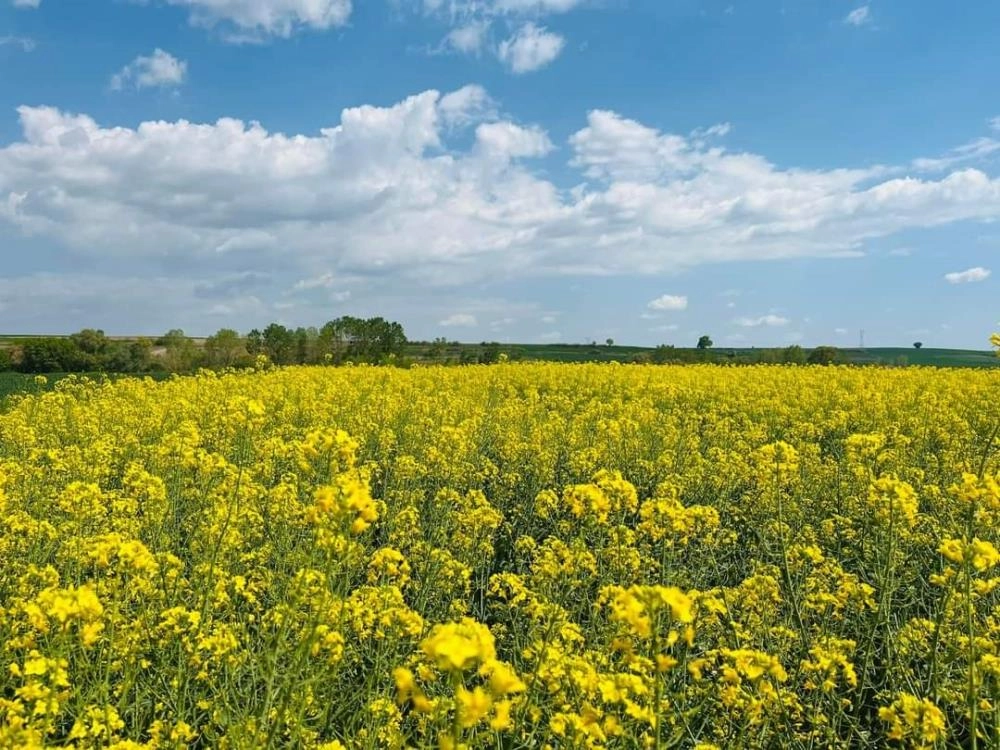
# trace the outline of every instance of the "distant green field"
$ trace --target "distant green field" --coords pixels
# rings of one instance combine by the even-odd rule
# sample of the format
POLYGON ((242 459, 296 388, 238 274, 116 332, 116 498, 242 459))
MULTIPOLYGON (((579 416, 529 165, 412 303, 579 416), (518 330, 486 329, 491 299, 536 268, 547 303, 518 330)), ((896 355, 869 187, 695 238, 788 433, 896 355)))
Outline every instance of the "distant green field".
POLYGON ((39 386, 35 385, 34 378, 36 376, 10 372, 0 372, 0 403, 6 397, 12 394, 39 390, 39 386))
POLYGON ((842 350, 850 361, 857 364, 893 364, 899 357, 905 357, 910 365, 945 367, 1000 367, 1000 359, 991 351, 940 349, 930 348, 866 348, 864 349, 846 349, 842 350))
MULTIPOLYGON (((1000 367, 1000 360, 993 351, 898 347, 892 348, 839 349, 840 355, 846 363, 861 365, 904 365, 946 367, 1000 367)), ((648 356, 654 349, 646 347, 593 345, 589 344, 501 344, 500 349, 513 359, 555 361, 559 362, 608 361, 629 362, 638 357, 648 356)), ((667 357, 688 360, 702 358, 714 362, 723 362, 733 358, 740 360, 752 359, 761 354, 762 349, 715 347, 707 351, 700 351, 693 348, 674 348, 667 357)), ((477 344, 448 345, 446 352, 447 358, 458 359, 465 353, 477 354, 483 347, 477 344)), ((426 345, 410 345, 408 356, 419 358, 426 349, 426 345)))
POLYGON ((628 361, 637 356, 647 354, 653 350, 643 347, 591 345, 558 344, 524 345, 514 344, 507 346, 500 346, 502 350, 526 359, 533 359, 562 362, 601 361, 628 361))
MULTIPOLYGON (((36 375, 13 372, 0 372, 0 403, 8 396, 21 393, 37 393, 50 390, 62 379, 69 376, 64 373, 52 373, 45 376, 46 380, 44 384, 36 382, 36 375)), ((97 373, 78 374, 78 377, 98 378, 103 376, 97 373)))
MULTIPOLYGON (((865 365, 954 367, 1000 367, 1000 359, 991 351, 920 348, 893 348, 840 349, 841 356, 848 364, 865 365)), ((500 344, 500 350, 515 360, 535 360, 561 362, 629 362, 648 355, 654 350, 647 347, 565 344, 500 344)), ((49 389, 67 375, 60 373, 48 374, 46 384, 36 384, 34 375, 11 372, 0 372, 0 403, 11 394, 38 392, 49 389)), ((734 358, 738 361, 754 357, 761 350, 718 347, 705 352, 692 349, 673 349, 672 355, 682 360, 704 357, 707 361, 724 363, 734 358)), ((456 362, 466 355, 473 359, 484 348, 478 344, 459 344, 446 346, 445 357, 447 361, 456 362)), ((405 353, 406 358, 423 362, 427 344, 409 344, 405 353)), ((158 380, 170 376, 166 372, 155 372, 148 375, 158 380)), ((93 372, 89 377, 103 377, 93 372)), ((108 377, 127 377, 121 374, 108 377)))
MULTIPOLYGON (((36 393, 52 389, 59 381, 70 376, 65 373, 53 373, 45 375, 46 381, 43 385, 36 382, 36 375, 13 372, 0 372, 0 406, 6 397, 16 394, 25 393, 36 393)), ((91 373, 76 373, 76 377, 95 378, 150 377, 156 380, 168 378, 171 374, 161 371, 140 375, 131 375, 91 373)))
MULTIPOLYGON (((991 351, 937 349, 889 348, 840 349, 841 356, 850 364, 865 365, 894 365, 905 364, 917 366, 952 367, 1000 367, 1000 359, 991 351)), ((610 359, 629 359, 637 353, 649 353, 651 349, 635 347, 572 347, 578 351, 561 351, 556 347, 525 347, 541 358, 570 360, 591 358, 610 359)), ((733 351, 738 356, 753 356, 754 349, 732 349, 717 347, 710 352, 713 359, 733 351)), ((697 351, 693 349, 677 350, 678 352, 693 353, 697 351)))

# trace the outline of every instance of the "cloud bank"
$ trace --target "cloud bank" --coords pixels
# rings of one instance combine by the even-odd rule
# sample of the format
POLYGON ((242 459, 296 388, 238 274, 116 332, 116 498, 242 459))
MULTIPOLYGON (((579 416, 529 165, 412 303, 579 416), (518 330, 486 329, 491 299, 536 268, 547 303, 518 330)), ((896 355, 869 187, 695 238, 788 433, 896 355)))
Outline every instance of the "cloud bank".
MULTIPOLYGON (((101 124, 89 116, 42 106, 20 107, 21 137, 0 149, 0 228, 11 236, 53 242, 85 263, 114 264, 124 275, 169 267, 213 278, 254 269, 279 268, 293 276, 288 293, 347 294, 353 285, 375 277, 454 287, 488 279, 558 275, 665 274, 710 263, 854 255, 866 241, 903 231, 963 221, 1000 219, 1000 181, 966 162, 929 175, 909 165, 815 169, 777 166, 762 155, 726 149, 725 126, 686 134, 667 133, 608 110, 590 111, 566 143, 556 144, 542 128, 498 117, 495 103, 481 86, 469 86, 452 92, 424 91, 387 106, 367 105, 344 109, 338 121, 316 133, 274 133, 258 123, 226 118, 210 123, 146 121, 133 128, 101 124), (564 161, 570 179, 553 180, 539 159, 564 161), (293 289, 294 279, 324 279, 313 287, 293 289)), ((952 283, 980 280, 990 273, 982 267, 947 275, 952 283)), ((682 309, 679 296, 654 299, 654 310, 682 309)), ((244 291, 246 305, 263 304, 264 291, 244 291)), ((766 317, 749 319, 757 325, 777 325, 766 317)))

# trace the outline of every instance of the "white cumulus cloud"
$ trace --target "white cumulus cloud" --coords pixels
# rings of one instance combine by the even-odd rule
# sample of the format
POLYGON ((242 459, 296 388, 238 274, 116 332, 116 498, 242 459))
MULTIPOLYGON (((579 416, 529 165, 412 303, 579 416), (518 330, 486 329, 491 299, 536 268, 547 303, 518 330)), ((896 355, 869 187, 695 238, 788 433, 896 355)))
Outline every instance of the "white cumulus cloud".
POLYGON ((490 25, 488 21, 477 20, 456 28, 449 32, 445 39, 445 46, 457 52, 469 54, 479 54, 485 46, 490 25))
POLYGON ((477 121, 496 119, 496 104, 483 87, 475 84, 465 86, 455 91, 442 95, 438 105, 438 111, 445 125, 453 127, 461 127, 477 121))
POLYGON ((843 20, 846 24, 858 27, 865 25, 871 22, 871 17, 870 6, 865 5, 857 8, 849 12, 843 20))
POLYGON ((150 56, 138 56, 120 71, 112 77, 110 85, 113 90, 120 90, 133 86, 137 89, 153 87, 175 87, 180 85, 184 82, 187 72, 187 63, 176 58, 164 50, 156 48, 150 56))
POLYGON ((549 64, 559 56, 565 45, 565 39, 560 35, 528 22, 522 26, 510 37, 500 43, 497 52, 499 58, 514 74, 521 74, 537 70, 549 64))
POLYGON ((455 313, 439 321, 439 325, 445 327, 473 327, 477 325, 477 320, 475 316, 467 313, 455 313))
POLYGON ((948 168, 964 162, 977 161, 997 152, 1000 151, 1000 140, 988 137, 981 137, 952 149, 943 156, 928 158, 918 158, 913 161, 914 168, 923 171, 934 171, 948 168))
POLYGON ((551 152, 553 146, 544 130, 536 126, 527 128, 508 122, 492 122, 479 125, 476 130, 476 140, 477 146, 489 153, 505 159, 510 158, 539 157, 551 152))
POLYGON ((228 36, 235 41, 251 41, 269 36, 288 37, 303 29, 322 30, 342 26, 348 22, 352 9, 351 0, 166 0, 169 4, 189 8, 191 24, 211 27, 222 23, 237 32, 228 36))
POLYGON ((790 321, 786 318, 775 314, 769 314, 757 317, 739 317, 732 322, 741 327, 760 327, 762 326, 775 327, 787 325, 790 321))
POLYGON ((41 0, 12 0, 12 4, 15 8, 26 9, 35 9, 40 8, 41 0))
POLYGON ((450 29, 438 45, 428 50, 430 54, 450 52, 479 56, 486 50, 491 50, 510 72, 520 74, 536 70, 552 62, 564 49, 566 42, 563 35, 539 25, 547 18, 566 14, 585 4, 588 0, 391 0, 397 9, 414 10, 425 19, 438 20, 450 29))
POLYGON ((294 289, 298 291, 316 289, 330 289, 336 284, 338 280, 335 274, 327 272, 318 276, 306 279, 302 279, 295 283, 294 289))
MULTIPOLYGON (((454 288, 497 277, 661 275, 700 265, 804 257, 840 257, 871 240, 956 222, 1000 220, 1000 180, 971 165, 923 178, 902 176, 910 166, 821 169, 777 166, 760 154, 730 150, 722 143, 704 145, 690 135, 669 134, 611 111, 581 112, 581 128, 565 144, 554 144, 540 127, 495 118, 495 106, 480 86, 451 92, 425 91, 391 104, 348 107, 329 126, 312 133, 272 133, 258 123, 223 117, 215 122, 147 121, 130 128, 46 106, 19 107, 21 135, 0 150, 0 234, 12 243, 31 236, 86 264, 97 257, 134 278, 169 267, 209 279, 252 269, 286 274, 277 291, 255 288, 252 295, 267 305, 279 301, 298 282, 333 274, 362 301, 367 283, 454 288), (554 159, 556 145, 568 150, 558 171, 532 161, 538 155, 554 159), (474 124, 473 138, 458 126, 474 124)), ((677 309, 678 302, 665 302, 648 313, 677 309)), ((430 326, 451 311, 428 313, 430 326)), ((480 313, 479 308, 462 303, 465 313, 480 313)))
POLYGON ((584 0, 487 0, 487 4, 491 6, 495 11, 510 13, 527 13, 544 14, 565 13, 583 4, 584 0))
POLYGON ((648 303, 647 308, 658 311, 676 311, 686 309, 688 305, 688 298, 684 296, 664 294, 648 303))
POLYGON ((0 36, 0 47, 7 46, 13 46, 20 47, 23 52, 30 52, 35 49, 36 45, 34 40, 28 37, 6 35, 4 36, 0 36))
POLYGON ((949 283, 954 284, 981 282, 988 278, 991 274, 991 270, 981 267, 973 267, 964 271, 947 273, 944 277, 949 283))

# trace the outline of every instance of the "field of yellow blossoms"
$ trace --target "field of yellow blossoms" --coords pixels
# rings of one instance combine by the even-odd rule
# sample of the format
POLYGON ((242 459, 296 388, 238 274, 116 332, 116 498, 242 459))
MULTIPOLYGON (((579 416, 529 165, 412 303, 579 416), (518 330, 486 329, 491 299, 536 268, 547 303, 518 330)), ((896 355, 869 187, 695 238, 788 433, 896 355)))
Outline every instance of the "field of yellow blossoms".
POLYGON ((0 747, 145 748, 657 748, 1000 747, 1000 372, 912 369, 514 364, 453 368, 291 368, 147 381, 63 381, 51 392, 13 398, 0 414, 0 747))

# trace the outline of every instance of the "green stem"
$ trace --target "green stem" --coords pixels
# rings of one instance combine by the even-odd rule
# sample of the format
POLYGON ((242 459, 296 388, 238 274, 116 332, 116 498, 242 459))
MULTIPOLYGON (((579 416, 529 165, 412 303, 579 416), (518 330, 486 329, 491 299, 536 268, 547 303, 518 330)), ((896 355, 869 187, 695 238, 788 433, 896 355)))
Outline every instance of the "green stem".
POLYGON ((650 657, 652 662, 654 685, 654 732, 655 742, 654 746, 655 750, 661 750, 662 746, 661 741, 661 729, 662 725, 661 714, 662 688, 662 681, 659 674, 657 660, 659 648, 658 627, 658 622, 654 626, 654 630, 651 641, 651 653, 650 657))
POLYGON ((976 659, 975 636, 973 618, 973 605, 971 597, 971 560, 965 559, 965 604, 966 624, 969 642, 968 665, 967 698, 970 714, 970 743, 971 750, 977 750, 978 744, 978 703, 975 686, 975 667, 976 659))

